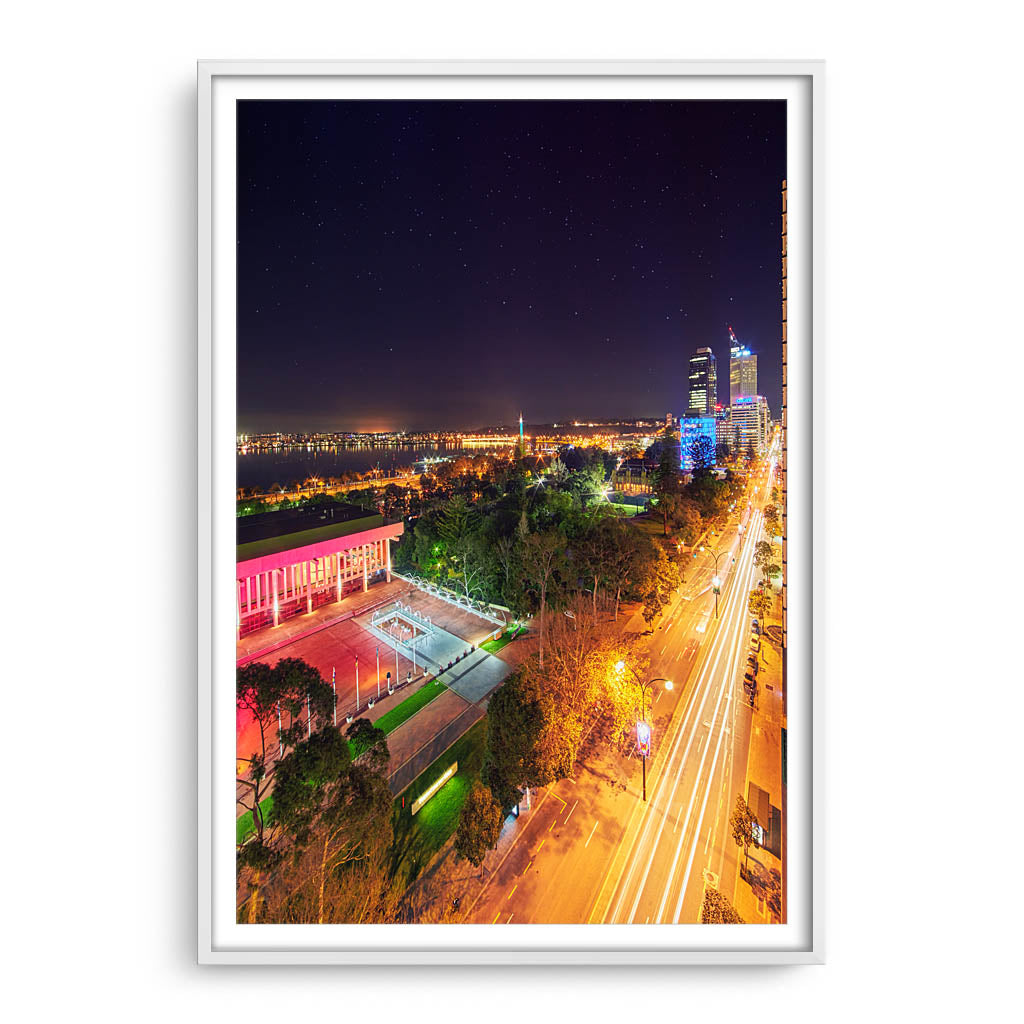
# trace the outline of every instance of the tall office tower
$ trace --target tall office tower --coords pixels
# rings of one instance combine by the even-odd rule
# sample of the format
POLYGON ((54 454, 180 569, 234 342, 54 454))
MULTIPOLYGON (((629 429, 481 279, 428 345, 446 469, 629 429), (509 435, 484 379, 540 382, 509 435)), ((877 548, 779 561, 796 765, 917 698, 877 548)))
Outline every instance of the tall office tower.
POLYGON ((716 427, 716 446, 725 446, 730 456, 734 453, 736 447, 734 426, 731 420, 729 408, 716 407, 715 415, 716 427))
POLYGON ((713 416, 717 401, 717 379, 716 358, 709 347, 698 348, 689 361, 689 391, 687 416, 713 416))
POLYGON ((752 452, 755 457, 761 457, 766 451, 771 429, 770 414, 767 400, 762 396, 739 397, 730 408, 730 417, 733 427, 737 454, 744 456, 752 452))
POLYGON ((728 326, 730 341, 730 405, 734 405, 738 398, 752 397, 757 395, 757 356, 751 354, 750 350, 739 342, 734 333, 732 327, 728 326))

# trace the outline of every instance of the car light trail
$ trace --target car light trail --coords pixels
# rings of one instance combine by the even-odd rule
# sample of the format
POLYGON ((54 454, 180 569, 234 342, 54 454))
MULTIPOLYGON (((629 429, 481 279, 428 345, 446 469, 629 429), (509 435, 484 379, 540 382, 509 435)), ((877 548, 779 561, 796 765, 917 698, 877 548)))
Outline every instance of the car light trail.
MULTIPOLYGON (((738 703, 735 690, 737 674, 746 651, 744 625, 747 614, 747 592, 755 574, 753 559, 754 544, 740 547, 724 601, 725 611, 697 672, 681 717, 669 727, 664 743, 668 755, 659 759, 651 779, 652 800, 639 822, 629 855, 611 894, 611 904, 602 919, 606 921, 635 921, 641 901, 655 880, 654 875, 663 871, 665 857, 658 857, 669 818, 673 819, 672 835, 679 833, 671 866, 664 881, 655 921, 660 921, 676 889, 676 870, 686 850, 684 877, 674 907, 673 920, 679 921, 698 846, 702 837, 713 784, 720 767, 731 771, 732 749, 725 739, 732 736, 738 703), (694 775, 689 798, 677 799, 686 774, 694 775), (689 764, 695 742, 700 759, 695 768, 689 764), (684 801, 687 809, 681 816, 670 814, 672 806, 682 811, 684 801), (698 725, 702 721, 710 732, 705 738, 698 725), (628 900, 628 915, 622 912, 628 900), (661 786, 663 773, 668 776, 661 786)), ((747 529, 757 536, 764 516, 759 509, 752 513, 747 529)), ((717 832, 721 817, 721 795, 719 795, 712 834, 717 832)))

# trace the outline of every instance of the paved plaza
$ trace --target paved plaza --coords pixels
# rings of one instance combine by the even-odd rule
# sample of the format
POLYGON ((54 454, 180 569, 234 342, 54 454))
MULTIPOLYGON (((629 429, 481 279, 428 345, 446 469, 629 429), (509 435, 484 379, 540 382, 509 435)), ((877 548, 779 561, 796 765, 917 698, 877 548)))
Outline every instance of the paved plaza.
MULTIPOLYGON (((375 711, 381 713, 414 690, 404 689, 387 700, 387 672, 395 679, 418 678, 425 666, 468 705, 483 701, 509 673, 508 663, 479 649, 467 654, 468 648, 485 640, 497 626, 467 610, 416 590, 405 581, 395 580, 388 584, 376 584, 366 593, 358 593, 272 628, 247 636, 237 643, 238 664, 260 661, 273 665, 283 658, 299 658, 316 667, 327 682, 335 679, 339 722, 359 707, 365 712, 367 700, 378 696, 378 655, 379 651, 379 691, 384 699, 375 711), (411 649, 390 643, 387 633, 371 624, 374 611, 386 610, 399 601, 419 616, 430 619, 431 634, 417 653, 414 667, 411 649), (358 658, 358 705, 356 680, 358 658)), ((257 725, 240 711, 236 717, 237 756, 249 757, 260 745, 257 725)), ((267 743, 276 750, 276 733, 267 743)))

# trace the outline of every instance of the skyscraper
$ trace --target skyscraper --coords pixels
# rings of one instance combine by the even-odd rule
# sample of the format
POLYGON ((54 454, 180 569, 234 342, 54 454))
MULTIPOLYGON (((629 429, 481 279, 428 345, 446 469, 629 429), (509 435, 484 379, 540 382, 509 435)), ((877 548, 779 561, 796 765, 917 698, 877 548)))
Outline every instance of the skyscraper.
POLYGON ((745 455, 751 452, 757 457, 762 456, 766 450, 771 427, 770 413, 767 401, 763 396, 739 397, 731 407, 730 416, 735 434, 735 442, 738 454, 745 455))
POLYGON ((753 397, 757 395, 757 356, 752 354, 749 349, 739 343, 731 326, 729 326, 730 346, 730 405, 734 405, 738 398, 753 397))
POLYGON ((687 416, 713 416, 717 399, 717 379, 716 358, 709 347, 698 348, 689 361, 689 391, 687 416))

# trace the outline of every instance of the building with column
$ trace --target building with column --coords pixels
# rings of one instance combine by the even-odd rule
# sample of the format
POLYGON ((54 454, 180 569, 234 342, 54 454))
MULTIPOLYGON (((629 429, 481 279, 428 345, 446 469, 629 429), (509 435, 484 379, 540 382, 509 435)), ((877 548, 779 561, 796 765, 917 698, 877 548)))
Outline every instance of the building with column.
POLYGON ((730 406, 734 405, 739 398, 755 397, 757 393, 757 356, 739 342, 730 325, 728 329, 730 338, 730 406))
POLYGON ((294 616, 307 613, 356 591, 366 591, 373 582, 391 579, 391 543, 404 533, 403 523, 387 523, 383 516, 352 505, 334 503, 324 506, 290 509, 239 517, 236 533, 236 625, 238 637, 272 626, 294 616))
POLYGON ((690 358, 689 363, 687 417, 713 416, 717 400, 717 378, 716 359, 710 348, 704 347, 698 349, 690 358))

